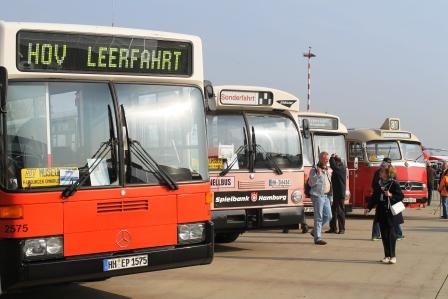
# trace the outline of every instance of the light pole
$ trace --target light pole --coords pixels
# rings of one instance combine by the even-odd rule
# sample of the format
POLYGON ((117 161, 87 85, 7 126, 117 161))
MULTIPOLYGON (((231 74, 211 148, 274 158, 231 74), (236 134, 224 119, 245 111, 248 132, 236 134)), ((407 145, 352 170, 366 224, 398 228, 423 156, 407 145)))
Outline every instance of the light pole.
POLYGON ((311 47, 310 45, 308 52, 303 53, 303 56, 307 58, 308 58, 308 79, 307 98, 307 110, 309 113, 310 109, 310 96, 311 78, 311 59, 312 57, 316 57, 316 55, 311 52, 311 47))

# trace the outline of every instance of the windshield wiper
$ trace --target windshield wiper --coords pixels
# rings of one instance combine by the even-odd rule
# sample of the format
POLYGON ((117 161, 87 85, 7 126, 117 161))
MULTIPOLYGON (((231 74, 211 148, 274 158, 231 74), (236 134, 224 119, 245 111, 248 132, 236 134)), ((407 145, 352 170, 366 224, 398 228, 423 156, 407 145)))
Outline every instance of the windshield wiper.
POLYGON ((243 149, 246 150, 247 150, 248 147, 247 144, 245 145, 241 145, 237 150, 234 155, 235 155, 233 159, 232 159, 230 163, 227 163, 227 167, 220 172, 219 175, 220 176, 224 176, 232 169, 234 165, 238 160, 238 155, 243 149))
MULTIPOLYGON (((153 173, 158 179, 166 183, 171 190, 177 190, 178 186, 177 182, 170 176, 144 148, 139 141, 133 140, 129 137, 127 126, 127 121, 125 113, 124 106, 122 105, 120 106, 124 125, 127 138, 127 142, 129 150, 129 157, 131 152, 133 154, 142 162, 149 172, 153 173)), ((129 167, 132 167, 130 163, 130 156, 129 159, 129 167)))
POLYGON ((235 153, 235 156, 230 163, 227 163, 227 167, 220 172, 219 176, 224 176, 231 170, 234 165, 238 160, 238 155, 243 149, 248 151, 247 134, 245 127, 243 127, 244 141, 244 145, 240 146, 235 153))
POLYGON ((112 165, 116 177, 117 165, 117 159, 115 151, 116 140, 115 133, 113 126, 112 112, 109 104, 108 107, 109 131, 110 137, 108 141, 102 142, 99 148, 93 155, 90 159, 95 161, 90 167, 88 161, 81 169, 87 168, 88 171, 82 174, 80 174, 78 179, 64 189, 61 194, 62 198, 66 199, 74 194, 79 188, 90 176, 93 172, 102 162, 106 158, 109 153, 111 153, 112 165))
POLYGON ((275 171, 278 175, 283 174, 282 170, 280 168, 277 163, 273 160, 271 154, 266 152, 264 148, 256 143, 254 126, 253 128, 252 126, 252 130, 253 150, 254 151, 253 155, 256 156, 257 149, 258 150, 265 154, 266 158, 271 162, 273 166, 275 171))

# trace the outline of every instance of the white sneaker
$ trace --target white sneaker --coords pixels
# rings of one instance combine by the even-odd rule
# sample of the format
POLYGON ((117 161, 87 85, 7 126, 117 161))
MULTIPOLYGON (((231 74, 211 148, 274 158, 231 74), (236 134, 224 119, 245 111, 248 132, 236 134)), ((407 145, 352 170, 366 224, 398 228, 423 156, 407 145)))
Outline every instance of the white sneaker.
POLYGON ((396 264, 397 262, 397 261, 396 257, 392 257, 391 259, 390 257, 390 264, 396 264))
POLYGON ((390 257, 384 257, 380 262, 384 263, 385 264, 389 264, 390 262, 390 257))

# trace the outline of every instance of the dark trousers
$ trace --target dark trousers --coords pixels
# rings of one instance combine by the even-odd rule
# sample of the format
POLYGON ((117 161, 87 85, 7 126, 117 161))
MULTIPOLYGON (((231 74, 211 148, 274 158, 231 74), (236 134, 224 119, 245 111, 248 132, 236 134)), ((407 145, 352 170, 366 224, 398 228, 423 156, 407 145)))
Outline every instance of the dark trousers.
POLYGON ((380 226, 385 257, 395 257, 396 255, 396 238, 397 240, 395 227, 396 226, 391 223, 387 222, 380 222, 380 226))
POLYGON ((432 189, 428 189, 428 192, 427 205, 430 206, 432 199, 433 192, 432 189))
POLYGON ((345 211, 344 200, 333 200, 333 202, 331 208, 332 212, 332 216, 333 216, 330 222, 330 230, 337 231, 336 222, 337 222, 339 229, 339 231, 345 231, 345 211))

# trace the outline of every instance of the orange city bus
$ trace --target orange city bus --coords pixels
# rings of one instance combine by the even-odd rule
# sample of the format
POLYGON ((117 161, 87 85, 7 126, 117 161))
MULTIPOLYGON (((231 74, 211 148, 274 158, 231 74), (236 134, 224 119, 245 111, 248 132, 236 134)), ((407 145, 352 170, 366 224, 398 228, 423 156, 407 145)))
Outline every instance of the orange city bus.
POLYGON ((421 143, 415 135, 408 131, 401 130, 400 124, 400 120, 396 118, 387 118, 380 129, 364 129, 350 130, 347 137, 347 146, 349 153, 349 167, 357 170, 350 172, 351 189, 353 206, 357 208, 364 208, 373 192, 371 185, 375 173, 379 168, 381 163, 384 158, 390 158, 397 172, 397 178, 405 196, 403 202, 410 207, 416 207, 426 204, 427 196, 427 182, 426 165, 421 143))
MULTIPOLYGON (((326 151, 331 155, 336 154, 340 157, 345 165, 347 165, 347 159, 345 139, 347 132, 346 126, 341 122, 339 117, 325 113, 305 112, 300 112, 298 122, 302 126, 305 178, 307 178, 312 167, 317 164, 319 159, 318 157, 320 152, 326 151)), ((346 211, 351 211, 348 171, 347 172, 345 205, 346 211)), ((306 197, 304 200, 305 212, 313 212, 313 205, 310 198, 306 197)))
POLYGON ((210 263, 213 256, 213 228, 210 219, 210 192, 207 163, 204 88, 201 40, 194 36, 121 28, 72 25, 0 22, 0 115, 1 119, 0 142, 0 292, 31 286, 73 281, 98 280, 120 275, 210 263))
POLYGON ((248 230, 276 228, 297 228, 303 213, 303 176, 301 142, 299 129, 295 121, 300 104, 296 97, 286 92, 270 88, 230 85, 215 87, 216 96, 214 100, 210 99, 207 117, 210 181, 213 197, 212 214, 217 242, 227 243, 236 240, 240 234, 248 230))

